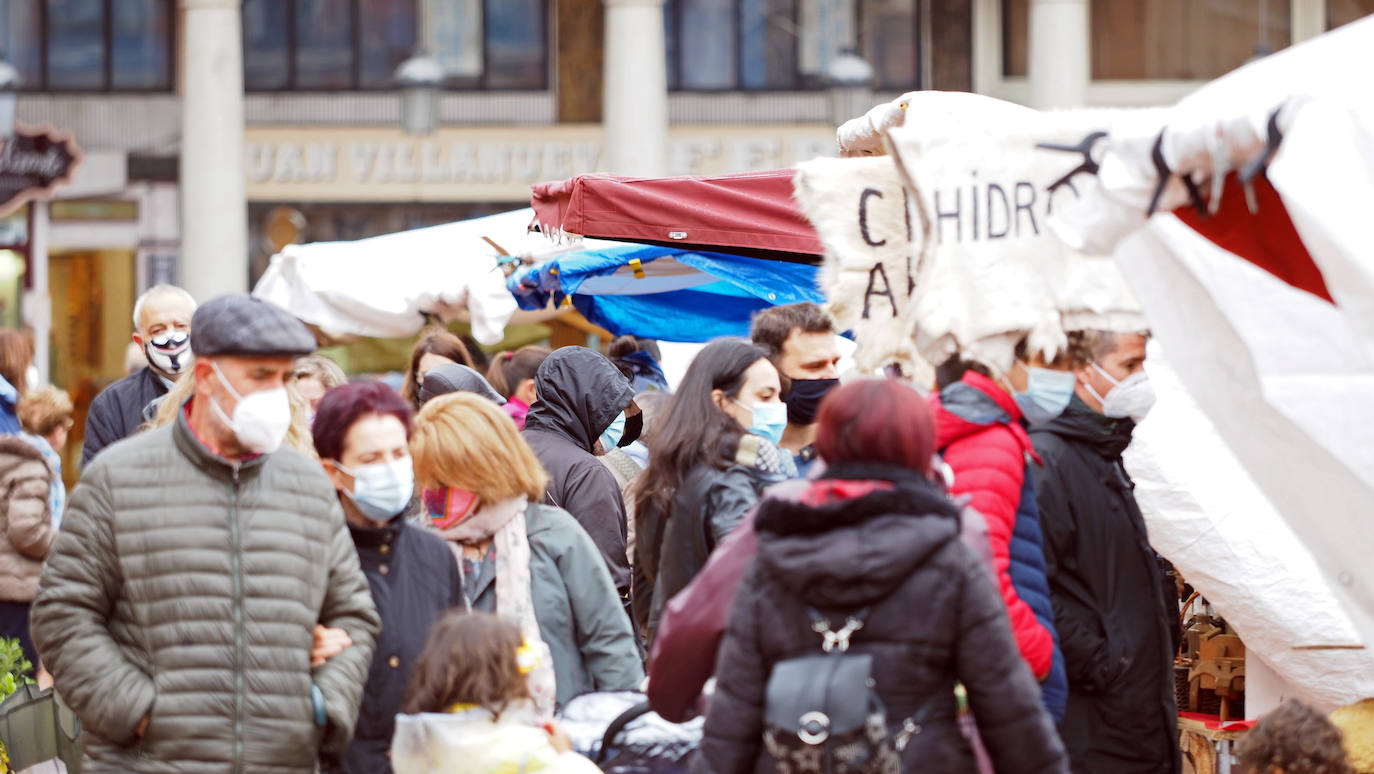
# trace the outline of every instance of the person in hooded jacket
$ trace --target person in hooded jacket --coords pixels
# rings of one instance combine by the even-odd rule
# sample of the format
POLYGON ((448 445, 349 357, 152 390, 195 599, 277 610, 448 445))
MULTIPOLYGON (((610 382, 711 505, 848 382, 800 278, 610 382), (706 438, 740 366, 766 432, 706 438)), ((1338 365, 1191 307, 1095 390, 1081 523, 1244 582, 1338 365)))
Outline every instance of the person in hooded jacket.
POLYGON ((692 362, 661 424, 636 496, 637 563, 654 589, 650 599, 635 599, 637 613, 648 609, 647 621, 651 638, 665 602, 691 582, 716 547, 741 521, 766 487, 796 476, 791 457, 776 446, 787 424, 787 407, 782 403, 779 374, 762 348, 744 340, 723 339, 708 344, 692 362))
POLYGON ((405 699, 409 677, 431 627, 451 608, 463 606, 462 583, 448 546, 442 538, 410 524, 405 516, 413 504, 414 476, 408 445, 411 428, 411 413, 407 404, 393 389, 380 382, 360 381, 332 388, 319 400, 312 436, 325 471, 334 486, 382 625, 368 673, 353 740, 337 764, 323 769, 329 774, 389 774, 392 770, 388 755, 397 716, 405 699))
POLYGON ((821 477, 771 490, 756 510, 757 554, 736 594, 716 667, 717 687, 707 713, 697 772, 773 772, 775 761, 764 744, 766 690, 773 667, 783 660, 822 654, 822 639, 813 628, 812 611, 831 620, 862 614, 864 624, 850 635, 848 654, 871 656, 875 690, 884 707, 890 732, 915 726, 900 754, 902 771, 963 772, 975 770, 974 752, 960 727, 955 681, 965 685, 975 723, 999 774, 1067 772, 1067 759, 1031 674, 1020 657, 999 593, 978 555, 960 540, 959 511, 932 479, 933 419, 923 399, 910 387, 894 380, 873 378, 837 388, 821 403, 816 440, 817 453, 827 467, 821 477))
POLYGON ((1035 477, 1051 594, 1071 689, 1061 731, 1076 772, 1165 773, 1180 771, 1173 665, 1176 646, 1177 598, 1165 595, 1166 583, 1121 458, 1136 425, 1154 402, 1144 371, 1146 336, 1086 330, 1070 335, 1075 394, 1062 415, 1030 432, 1041 462, 1035 477))
POLYGON ((1023 658, 1041 683, 1042 699, 1056 722, 1062 719, 1068 691, 1062 655, 1057 642, 1030 463, 1035 457, 1025 423, 1040 424, 1061 413, 1072 391, 1072 376, 1067 383, 1053 371, 1035 364, 1020 347, 1007 377, 995 381, 987 365, 955 359, 940 367, 937 377, 942 390, 931 398, 937 422, 936 447, 953 474, 952 496, 968 498, 968 504, 985 518, 999 588, 1023 658))
POLYGON ((586 530, 601 553, 617 589, 628 608, 631 575, 627 553, 627 519, 619 485, 612 474, 595 455, 638 438, 641 419, 636 409, 633 424, 627 414, 635 396, 628 379, 606 357, 584 347, 568 347, 553 352, 539 367, 535 382, 537 400, 527 415, 523 436, 550 477, 544 502, 567 511, 586 530))

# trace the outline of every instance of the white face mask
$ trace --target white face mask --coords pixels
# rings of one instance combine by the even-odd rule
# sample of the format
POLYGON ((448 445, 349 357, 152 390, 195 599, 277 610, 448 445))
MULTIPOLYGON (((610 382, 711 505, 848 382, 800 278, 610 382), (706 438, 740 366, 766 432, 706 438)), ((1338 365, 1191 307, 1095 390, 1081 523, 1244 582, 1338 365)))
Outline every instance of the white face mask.
POLYGON ((347 468, 337 462, 333 463, 337 469, 355 478, 353 492, 346 494, 363 515, 375 522, 386 522, 402 513, 412 498, 414 484, 412 459, 407 456, 399 459, 359 466, 352 469, 347 468))
POLYGON ((1104 416, 1120 418, 1129 417, 1138 423, 1143 420, 1155 403, 1156 397, 1148 378, 1143 369, 1131 374, 1121 381, 1116 379, 1096 363, 1091 363, 1092 368, 1114 385, 1105 397, 1099 395, 1090 383, 1086 385, 1088 389, 1101 405, 1104 416))
POLYGON ((212 398, 210 405, 222 422, 233 431, 237 439, 247 451, 260 454, 271 453, 279 448, 291 424, 291 407, 285 386, 251 393, 246 396, 240 395, 224 376, 217 363, 212 362, 211 365, 224 387, 238 400, 231 419, 212 398))

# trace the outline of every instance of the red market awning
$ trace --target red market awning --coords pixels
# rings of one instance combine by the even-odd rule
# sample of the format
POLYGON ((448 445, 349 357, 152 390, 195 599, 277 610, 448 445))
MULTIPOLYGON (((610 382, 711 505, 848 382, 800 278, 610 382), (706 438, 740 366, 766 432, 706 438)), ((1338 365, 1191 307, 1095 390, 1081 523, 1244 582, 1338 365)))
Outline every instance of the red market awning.
POLYGON ((793 169, 782 170, 704 177, 637 178, 590 174, 533 186, 531 202, 542 230, 547 234, 566 233, 584 237, 644 243, 819 264, 823 248, 818 235, 793 200, 793 169))

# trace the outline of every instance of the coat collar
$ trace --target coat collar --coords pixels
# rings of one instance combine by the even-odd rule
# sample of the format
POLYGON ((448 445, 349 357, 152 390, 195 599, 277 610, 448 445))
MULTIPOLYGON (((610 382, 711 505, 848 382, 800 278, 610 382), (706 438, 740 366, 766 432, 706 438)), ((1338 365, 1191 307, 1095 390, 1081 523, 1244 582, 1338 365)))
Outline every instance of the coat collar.
POLYGON ((188 413, 189 398, 177 413, 177 417, 171 429, 176 448, 199 469, 223 480, 232 481, 236 475, 255 474, 270 455, 257 455, 237 461, 232 461, 210 450, 196 435, 189 424, 188 413))

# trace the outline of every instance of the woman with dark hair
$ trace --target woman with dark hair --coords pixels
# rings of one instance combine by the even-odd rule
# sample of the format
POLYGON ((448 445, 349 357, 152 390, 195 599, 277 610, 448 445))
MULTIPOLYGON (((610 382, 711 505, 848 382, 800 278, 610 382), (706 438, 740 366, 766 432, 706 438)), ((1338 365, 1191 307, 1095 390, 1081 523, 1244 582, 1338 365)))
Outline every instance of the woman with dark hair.
MULTIPOLYGON (((411 505, 414 479, 408 443, 411 432, 411 411, 393 390, 380 382, 360 381, 331 389, 320 399, 313 427, 314 445, 338 495, 382 624, 367 681, 353 741, 341 760, 324 771, 356 773, 392 772, 387 756, 396 714, 400 711, 410 672, 430 627, 449 609, 463 603, 461 578, 443 539, 410 525, 404 516, 411 505)), ((339 635, 329 630, 317 630, 317 643, 339 639, 339 635)))
POLYGON ((691 581, 716 545, 729 534, 758 499, 764 487, 796 475, 789 455, 780 453, 776 445, 786 425, 786 407, 782 404, 779 374, 762 349, 744 340, 724 340, 709 343, 694 359, 659 426, 636 499, 636 558, 654 592, 646 599, 633 600, 640 617, 646 611, 651 637, 664 603, 691 581))
POLYGON ((517 423, 517 428, 523 430, 530 407, 536 400, 535 381, 539 368, 552 351, 546 347, 530 345, 514 351, 501 352, 494 357, 487 375, 488 380, 492 387, 508 399, 502 408, 517 423))
POLYGON ((1041 705, 1037 683, 1020 657, 998 591, 983 561, 959 538, 959 512, 933 480, 934 420, 928 405, 914 389, 895 380, 875 379, 835 388, 821 404, 815 449, 827 467, 821 479, 795 482, 771 492, 756 511, 757 552, 735 596, 716 671, 717 689, 709 708, 700 751, 703 772, 768 771, 799 750, 828 770, 822 758, 840 751, 799 744, 798 729, 771 725, 765 721, 771 675, 780 661, 822 655, 825 642, 843 639, 842 653, 871 657, 871 686, 885 710, 886 734, 901 771, 964 772, 978 770, 971 744, 960 729, 956 683, 962 683, 977 727, 998 774, 1068 772, 1068 760, 1050 717, 1041 705))
POLYGON ((435 367, 447 363, 455 363, 471 367, 473 366, 472 358, 462 340, 457 336, 441 328, 432 327, 423 331, 412 352, 402 386, 401 394, 411 405, 412 410, 418 411, 420 407, 419 391, 426 374, 435 367))

